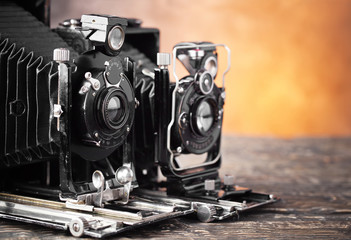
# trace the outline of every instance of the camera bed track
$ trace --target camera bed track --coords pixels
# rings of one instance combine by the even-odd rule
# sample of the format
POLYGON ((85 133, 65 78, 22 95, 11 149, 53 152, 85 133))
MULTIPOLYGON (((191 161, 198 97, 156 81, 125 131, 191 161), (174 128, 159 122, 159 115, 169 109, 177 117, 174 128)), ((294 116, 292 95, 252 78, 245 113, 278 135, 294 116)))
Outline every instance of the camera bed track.
MULTIPOLYGON (((138 227, 150 224, 167 219, 186 215, 194 212, 194 209, 183 210, 177 209, 173 206, 169 204, 164 204, 158 203, 158 211, 139 211, 120 209, 115 209, 110 206, 103 208, 93 207, 89 209, 85 207, 85 211, 77 209, 73 209, 73 206, 69 207, 65 203, 61 202, 4 193, 0 193, 0 218, 19 221, 27 223, 31 223, 60 230, 69 230, 72 235, 76 237, 85 236, 100 238, 131 230, 138 227)), ((147 205, 148 201, 135 198, 132 202, 141 205, 147 205)))

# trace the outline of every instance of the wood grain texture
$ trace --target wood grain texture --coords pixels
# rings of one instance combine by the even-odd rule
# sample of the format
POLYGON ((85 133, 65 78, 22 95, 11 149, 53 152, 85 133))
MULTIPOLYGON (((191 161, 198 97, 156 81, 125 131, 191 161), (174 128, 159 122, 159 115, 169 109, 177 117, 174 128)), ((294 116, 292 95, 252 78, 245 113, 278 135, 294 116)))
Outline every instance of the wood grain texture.
MULTIPOLYGON (((196 219, 188 218, 180 218, 162 222, 115 236, 120 239, 141 239, 145 238, 156 239, 261 239, 292 239, 351 239, 351 138, 304 138, 288 140, 269 138, 253 138, 226 136, 223 139, 223 164, 221 174, 231 173, 235 175, 236 183, 243 186, 252 187, 255 191, 275 194, 283 198, 277 203, 241 213, 239 220, 229 220, 211 223, 199 223, 196 219)), ((0 220, 0 238, 25 239, 74 239, 67 233, 37 226, 5 220, 0 220)))

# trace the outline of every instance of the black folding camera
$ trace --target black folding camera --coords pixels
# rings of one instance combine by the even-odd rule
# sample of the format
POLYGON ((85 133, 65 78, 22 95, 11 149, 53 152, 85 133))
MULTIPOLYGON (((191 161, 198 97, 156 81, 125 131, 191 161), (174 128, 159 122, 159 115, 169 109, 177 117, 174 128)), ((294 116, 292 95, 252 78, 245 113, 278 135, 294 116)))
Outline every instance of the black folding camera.
POLYGON ((95 48, 80 55, 71 49, 72 54, 75 58, 74 64, 69 64, 69 48, 64 41, 33 17, 15 6, 6 6, 7 12, 3 11, 3 15, 13 12, 22 14, 21 21, 13 22, 12 18, 3 18, 3 22, 8 21, 8 25, 3 27, 1 50, 1 145, 2 183, 5 189, 11 188, 21 192, 35 192, 41 195, 57 196, 57 189, 49 190, 51 187, 60 186, 60 199, 71 199, 100 206, 106 201, 116 200, 126 203, 131 189, 137 187, 133 163, 133 128, 136 103, 134 91, 135 71, 135 64, 130 58, 118 56, 125 39, 126 19, 111 16, 83 15, 81 31, 95 48), (52 55, 52 50, 59 45, 63 48, 54 49, 54 59, 57 64, 49 60, 52 55), (18 168, 30 163, 30 166, 18 168), (102 192, 96 192, 100 187, 102 192), (102 187, 107 183, 107 188, 102 187))
MULTIPOLYGON (((160 140, 167 150, 160 152, 158 158, 162 167, 162 171, 168 178, 167 191, 184 195, 200 195, 205 193, 205 184, 206 180, 213 180, 219 187, 220 181, 217 171, 220 165, 221 158, 220 149, 220 139, 222 126, 223 108, 225 95, 224 86, 220 88, 214 83, 217 73, 217 56, 216 45, 204 42, 202 43, 184 43, 176 45, 173 51, 174 61, 174 75, 176 79, 176 83, 170 83, 168 92, 158 89, 164 87, 157 84, 159 82, 164 81, 160 73, 160 80, 156 79, 156 90, 162 97, 158 99, 158 107, 157 115, 163 115, 167 116, 160 124, 168 127, 159 126, 160 140), (175 71, 176 58, 178 58, 190 74, 179 80, 175 71), (193 160, 189 154, 202 155, 200 161, 193 160), (167 109, 161 107, 161 102, 167 102, 167 109), (186 159, 180 160, 181 156, 186 159)), ((230 67, 228 62, 227 70, 230 67)))
POLYGON ((220 145, 225 94, 224 78, 230 67, 230 50, 226 45, 207 42, 190 42, 177 44, 173 50, 173 68, 171 74, 167 67, 171 64, 171 54, 159 52, 159 30, 151 28, 142 28, 139 20, 92 14, 64 21, 59 27, 51 30, 42 22, 48 23, 49 1, 20 1, 16 3, 0 1, 0 217, 48 226, 59 229, 69 230, 74 236, 88 235, 94 237, 103 237, 169 218, 196 213, 200 221, 207 222, 231 217, 242 211, 277 200, 274 196, 253 192, 249 189, 236 186, 232 176, 225 176, 222 181, 218 173, 221 162, 220 145), (227 65, 222 74, 218 73, 218 60, 219 48, 223 48, 227 55, 227 65), (177 73, 177 58, 189 73, 179 80, 177 73), (168 179, 160 182, 160 172, 168 179), (222 79, 221 85, 215 81, 220 75, 222 79), (172 75, 175 81, 169 81, 172 75))

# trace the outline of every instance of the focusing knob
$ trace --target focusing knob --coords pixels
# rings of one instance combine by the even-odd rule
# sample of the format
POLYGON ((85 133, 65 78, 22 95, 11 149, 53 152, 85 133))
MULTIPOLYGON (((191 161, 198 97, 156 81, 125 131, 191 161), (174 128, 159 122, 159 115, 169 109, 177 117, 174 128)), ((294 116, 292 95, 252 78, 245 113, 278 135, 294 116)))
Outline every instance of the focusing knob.
POLYGON ((71 234, 75 237, 80 237, 84 234, 84 230, 89 229, 89 224, 85 218, 81 217, 77 217, 77 218, 72 219, 70 223, 69 224, 69 229, 71 234))
POLYGON ((234 177, 231 175, 225 175, 224 178, 224 185, 227 186, 234 186, 234 177))
POLYGON ((215 218, 214 216, 217 214, 215 206, 211 205, 201 205, 197 210, 197 218, 202 222, 209 223, 207 222, 211 222, 216 219, 215 218))
POLYGON ((171 64, 171 58, 169 53, 157 53, 157 65, 161 67, 166 67, 171 64))
POLYGON ((205 180, 204 186, 205 184, 205 190, 208 191, 214 191, 215 189, 215 180, 211 180, 207 179, 209 180, 205 180))
POLYGON ((55 50, 54 48, 53 55, 53 60, 57 62, 68 62, 69 60, 70 51, 68 49, 64 48, 56 48, 55 50))

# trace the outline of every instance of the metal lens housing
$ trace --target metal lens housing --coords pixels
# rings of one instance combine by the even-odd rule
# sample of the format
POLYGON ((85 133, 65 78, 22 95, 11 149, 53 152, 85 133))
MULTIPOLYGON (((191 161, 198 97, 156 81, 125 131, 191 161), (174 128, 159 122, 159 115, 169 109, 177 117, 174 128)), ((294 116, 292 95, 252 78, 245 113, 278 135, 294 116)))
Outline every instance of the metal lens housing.
POLYGON ((204 68, 211 74, 214 79, 217 74, 218 70, 218 65, 217 60, 215 56, 211 56, 207 58, 204 64, 204 68))
POLYGON ((197 81, 201 92, 206 95, 210 93, 212 91, 214 83, 213 78, 213 77, 209 71, 205 70, 201 70, 196 74, 195 79, 197 81))
POLYGON ((105 94, 102 94, 100 104, 100 118, 104 126, 111 130, 115 130, 123 127, 128 117, 129 113, 127 97, 125 95, 122 91, 114 87, 111 87, 106 90, 105 94))
POLYGON ((115 51, 119 50, 122 46, 124 42, 125 38, 125 34, 123 28, 120 26, 115 26, 109 31, 107 40, 108 44, 111 49, 111 50, 115 51))
POLYGON ((115 177, 118 183, 124 185, 131 182, 133 179, 134 175, 132 169, 127 166, 123 166, 119 168, 118 168, 116 172, 115 177))

